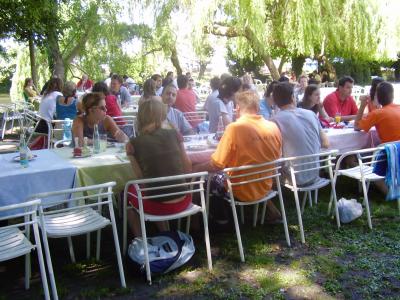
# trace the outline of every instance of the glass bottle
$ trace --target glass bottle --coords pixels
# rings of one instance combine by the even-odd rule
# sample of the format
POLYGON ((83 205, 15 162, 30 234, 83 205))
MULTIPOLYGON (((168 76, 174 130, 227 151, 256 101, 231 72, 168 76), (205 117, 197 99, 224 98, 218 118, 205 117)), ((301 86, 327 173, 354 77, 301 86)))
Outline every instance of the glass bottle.
POLYGON ((29 153, 28 148, 26 143, 24 134, 21 134, 20 136, 19 149, 20 160, 20 164, 23 168, 27 168, 29 164, 28 151, 29 153))
POLYGON ((100 137, 98 129, 98 125, 96 124, 94 125, 93 142, 93 153, 97 154, 100 153, 101 148, 100 147, 100 137))

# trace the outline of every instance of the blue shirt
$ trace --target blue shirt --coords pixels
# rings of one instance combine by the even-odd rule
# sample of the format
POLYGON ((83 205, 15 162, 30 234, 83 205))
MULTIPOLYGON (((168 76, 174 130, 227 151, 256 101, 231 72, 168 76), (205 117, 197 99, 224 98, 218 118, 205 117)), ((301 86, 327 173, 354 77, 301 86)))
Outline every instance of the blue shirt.
POLYGON ((263 98, 261 98, 259 104, 259 115, 261 115, 267 120, 271 118, 272 112, 272 107, 268 105, 265 99, 263 98))
POLYGON ((56 104, 56 115, 58 120, 63 120, 67 118, 73 120, 75 119, 77 114, 77 109, 76 104, 77 102, 75 98, 69 105, 63 105, 59 103, 58 99, 57 97, 56 104))

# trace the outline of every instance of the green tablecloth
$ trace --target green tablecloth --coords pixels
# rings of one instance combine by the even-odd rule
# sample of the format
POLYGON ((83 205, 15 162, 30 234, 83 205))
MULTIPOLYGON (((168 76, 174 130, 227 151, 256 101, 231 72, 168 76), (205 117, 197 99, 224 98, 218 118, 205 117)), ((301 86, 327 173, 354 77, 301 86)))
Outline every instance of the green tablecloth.
POLYGON ((136 178, 130 163, 127 159, 125 153, 119 153, 116 147, 108 148, 104 153, 96 154, 86 158, 72 158, 72 148, 64 147, 65 148, 55 149, 53 151, 60 156, 67 160, 73 165, 77 167, 76 182, 76 187, 98 184, 113 181, 117 182, 113 192, 118 193, 123 191, 126 182, 136 178))

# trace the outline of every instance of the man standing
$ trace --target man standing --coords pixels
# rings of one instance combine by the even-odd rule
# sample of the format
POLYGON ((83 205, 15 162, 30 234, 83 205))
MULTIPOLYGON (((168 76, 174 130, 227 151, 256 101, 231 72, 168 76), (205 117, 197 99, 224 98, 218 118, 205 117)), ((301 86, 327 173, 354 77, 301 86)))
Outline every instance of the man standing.
POLYGON ((349 76, 345 76, 340 79, 339 78, 338 87, 336 91, 326 96, 323 102, 323 106, 329 117, 333 118, 337 115, 340 115, 342 121, 347 121, 354 120, 356 116, 358 109, 353 97, 351 95, 354 82, 353 78, 349 76))
POLYGON ((113 74, 111 78, 111 93, 116 96, 119 100, 122 108, 128 107, 131 102, 131 97, 129 92, 127 88, 123 86, 122 87, 123 81, 122 77, 116 74, 113 74))
MULTIPOLYGON (((205 163, 199 164, 193 166, 193 172, 206 171, 215 172, 223 169, 227 167, 236 167, 245 165, 265 163, 278 159, 281 155, 282 138, 278 128, 274 123, 266 120, 262 116, 257 115, 259 98, 256 92, 250 91, 246 91, 237 94, 235 99, 238 106, 237 110, 240 116, 237 121, 228 125, 220 141, 216 150, 212 155, 210 161, 205 163)), ((233 187, 234 197, 239 201, 249 202, 258 200, 265 196, 272 188, 272 180, 269 179, 262 182, 256 182, 249 184, 233 187)), ((267 202, 269 222, 278 221, 282 218, 279 211, 275 206, 272 201, 267 202)), ((247 180, 244 176, 242 179, 247 180)))
MULTIPOLYGON (((277 124, 281 132, 283 141, 282 152, 282 157, 290 157, 307 155, 319 153, 322 147, 328 148, 328 141, 322 129, 319 121, 315 113, 310 110, 306 110, 301 108, 297 108, 294 101, 293 88, 290 83, 279 83, 274 86, 273 95, 274 103, 280 108, 272 120, 277 124)), ((296 181, 298 185, 306 185, 311 183, 319 177, 318 170, 313 170, 296 174, 296 181)), ((282 171, 287 179, 291 178, 288 171, 285 167, 282 171)), ((305 168, 312 168, 308 164, 305 168)))
POLYGON ((364 117, 363 116, 364 109, 368 104, 368 96, 360 97, 361 104, 356 117, 355 124, 355 129, 360 130, 369 131, 371 127, 375 126, 382 144, 383 143, 391 142, 400 140, 400 129, 399 125, 400 115, 400 106, 393 103, 394 93, 393 86, 387 82, 383 82, 378 85, 376 93, 379 104, 383 107, 380 109, 376 109, 370 112, 364 117))

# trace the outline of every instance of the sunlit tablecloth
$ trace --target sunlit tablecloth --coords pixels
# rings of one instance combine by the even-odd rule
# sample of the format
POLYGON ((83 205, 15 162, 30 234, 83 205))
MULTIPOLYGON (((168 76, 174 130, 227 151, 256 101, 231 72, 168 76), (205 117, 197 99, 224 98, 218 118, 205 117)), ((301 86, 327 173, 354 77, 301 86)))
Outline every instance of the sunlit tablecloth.
POLYGON ((127 108, 122 109, 122 114, 125 116, 136 116, 138 112, 138 106, 136 105, 132 105, 134 106, 131 106, 127 108))
MULTIPOLYGON (((50 150, 38 150, 31 153, 38 156, 30 162, 28 168, 22 168, 19 163, 13 160, 19 153, 11 153, 0 155, 0 205, 7 205, 21 203, 25 201, 34 194, 53 191, 66 189, 74 187, 76 167, 64 159, 55 154, 50 150)), ((58 199, 50 198, 45 200, 49 202, 58 199)))
POLYGON ((64 159, 77 168, 76 179, 76 186, 85 186, 103 183, 113 181, 117 182, 113 192, 118 193, 123 190, 126 182, 136 178, 133 172, 131 165, 124 152, 119 152, 119 149, 115 147, 110 147, 104 152, 84 158, 72 158, 72 148, 65 147, 62 148, 51 150, 60 157, 64 159))

